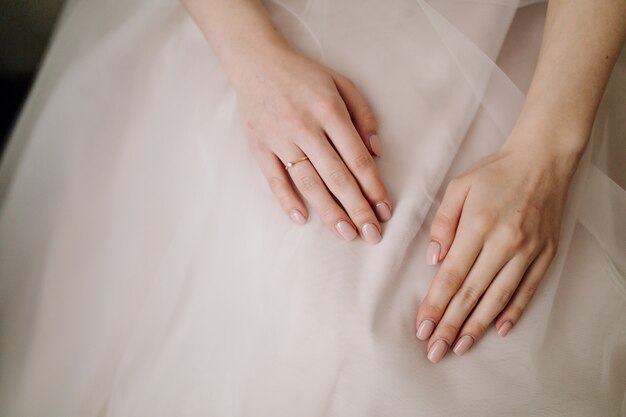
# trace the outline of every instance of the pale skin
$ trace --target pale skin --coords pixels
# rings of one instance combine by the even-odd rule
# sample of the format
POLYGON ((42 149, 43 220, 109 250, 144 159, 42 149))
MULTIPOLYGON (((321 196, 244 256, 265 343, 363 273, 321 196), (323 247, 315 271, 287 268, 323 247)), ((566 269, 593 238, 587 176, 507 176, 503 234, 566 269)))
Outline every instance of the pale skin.
MULTIPOLYGON (((538 64, 516 125, 500 150, 480 161, 447 185, 444 197, 430 228, 431 243, 427 253, 427 263, 440 264, 429 290, 416 315, 416 337, 424 341, 427 358, 437 364, 449 350, 461 356, 477 342, 494 322, 498 335, 505 336, 517 324, 557 252, 560 225, 571 179, 586 147, 599 102, 626 35, 626 2, 622 0, 549 0, 538 64)), ((296 223, 305 224, 309 213, 296 188, 319 214, 323 221, 339 237, 350 241, 358 235, 373 245, 382 239, 381 223, 390 219, 393 205, 377 170, 374 157, 382 155, 375 116, 355 85, 346 77, 298 53, 273 24, 259 0, 181 0, 204 34, 226 71, 236 91, 241 113, 246 124, 249 146, 283 211, 296 223), (284 164, 305 155, 310 158, 285 171, 284 164)))

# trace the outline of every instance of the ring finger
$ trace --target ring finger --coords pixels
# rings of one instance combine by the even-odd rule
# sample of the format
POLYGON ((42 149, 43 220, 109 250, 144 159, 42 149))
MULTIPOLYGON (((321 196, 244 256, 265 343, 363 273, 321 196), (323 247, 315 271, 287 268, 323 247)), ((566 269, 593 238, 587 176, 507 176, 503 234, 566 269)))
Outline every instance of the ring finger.
MULTIPOLYGON (((352 240, 357 236, 357 232, 348 215, 336 202, 328 191, 318 173, 309 160, 304 160, 296 163, 287 170, 296 187, 320 215, 323 221, 340 237, 346 240, 352 240)), ((289 162, 297 160, 305 156, 301 149, 295 146, 289 151, 284 152, 288 157, 277 155, 285 165, 289 162)))
POLYGON ((504 250, 502 245, 489 243, 493 241, 487 241, 483 247, 474 264, 471 268, 466 278, 446 308, 443 316, 437 325, 427 344, 428 359, 435 363, 441 360, 456 337, 461 326, 498 272, 510 258, 509 254, 504 250))
POLYGON ((532 259, 520 254, 511 259, 500 271, 485 292, 482 298, 470 316, 463 325, 453 346, 453 352, 459 356, 463 355, 477 341, 482 337, 488 327, 507 304, 522 278, 532 259))

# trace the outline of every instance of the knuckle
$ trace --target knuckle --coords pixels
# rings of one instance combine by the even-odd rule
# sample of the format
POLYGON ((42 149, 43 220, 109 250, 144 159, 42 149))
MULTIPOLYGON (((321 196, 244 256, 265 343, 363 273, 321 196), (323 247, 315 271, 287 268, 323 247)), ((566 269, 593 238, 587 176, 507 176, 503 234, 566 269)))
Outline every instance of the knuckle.
POLYGON ((374 167, 374 160, 369 153, 361 153, 354 158, 352 163, 354 168, 360 171, 367 171, 374 167))
POLYGON ((358 219, 357 223, 361 223, 365 220, 362 219, 370 220, 369 219, 373 218, 373 213, 369 205, 364 205, 362 204, 354 208, 354 210, 351 210, 352 216, 354 219, 358 219))
POLYGON ((342 107, 342 103, 335 99, 322 99, 320 105, 319 103, 319 107, 320 115, 324 118, 336 118, 341 115, 343 109, 342 107))
POLYGON ((296 134, 292 142, 297 142, 309 141, 320 136, 320 129, 318 124, 312 115, 308 113, 292 111, 290 115, 285 117, 286 126, 288 131, 296 134))
POLYGON ((373 166, 374 161, 370 154, 361 153, 353 159, 352 167, 356 170, 361 171, 366 171, 370 170, 373 166))
POLYGON ((517 210, 518 218, 522 221, 528 220, 532 220, 533 222, 541 220, 542 216, 542 210, 531 202, 530 197, 521 204, 517 210))
POLYGON ((341 219, 339 213, 337 213, 336 207, 331 204, 325 204, 319 208, 318 211, 322 219, 326 220, 326 223, 333 227, 335 223, 341 219))
POLYGON ((538 286, 534 285, 526 285, 521 289, 523 298, 526 304, 527 303, 528 303, 533 297, 536 292, 538 286))
POLYGON ((514 323, 520 318, 523 313, 524 309, 522 306, 518 305, 513 305, 508 309, 507 314, 512 320, 513 324, 514 323))
POLYGON ((465 305, 473 305, 477 302, 480 297, 481 293, 478 289, 472 286, 467 285, 462 287, 457 294, 464 306, 465 305))
POLYGON ((369 107, 365 106, 361 111, 360 116, 360 118, 363 124, 367 127, 371 129, 375 129, 377 125, 377 120, 375 115, 371 109, 369 107))
POLYGON ((438 213, 433 220, 431 224, 431 236, 437 238, 443 238, 448 236, 452 231, 452 222, 450 218, 446 215, 442 213, 438 213))
POLYGON ((459 272, 454 269, 442 269, 440 273, 439 279, 439 283, 445 291, 450 292, 456 292, 464 278, 459 272))
POLYGON ((304 175, 296 179, 296 183, 299 189, 305 194, 309 193, 316 188, 319 184, 318 180, 314 177, 309 175, 304 175))
POLYGON ((495 295, 494 298, 494 303, 496 307, 498 310, 502 310, 508 303, 511 298, 513 293, 511 289, 505 288, 501 288, 503 289, 498 290, 495 295))
POLYGON ((351 183, 351 179, 349 173, 343 169, 338 168, 333 170, 329 174, 329 179, 330 185, 339 188, 341 188, 351 183))
POLYGON ((536 257, 538 245, 537 241, 533 238, 529 239, 531 240, 527 240, 527 243, 523 244, 519 249, 519 252, 522 257, 528 259, 533 259, 536 257))
POLYGON ((456 324, 448 322, 442 322, 436 327, 440 330, 440 334, 447 335, 445 336, 449 336, 452 338, 457 334, 460 329, 460 326, 456 324))
POLYGON ((520 227, 520 225, 516 224, 509 224, 501 226, 500 234, 504 237, 502 238, 506 241, 505 247, 512 249, 519 249, 526 240, 526 236, 524 231, 520 227))
POLYGON ((475 232, 482 235, 486 233, 493 228, 494 221, 492 216, 486 213, 480 213, 475 215, 474 215, 471 221, 471 226, 475 232))
POLYGON ((423 317, 424 318, 432 318, 437 319, 443 316, 443 314, 445 310, 445 308, 433 303, 426 303, 428 304, 424 304, 424 309, 425 313, 423 317))
POLYGON ((477 320, 473 320, 469 319, 465 327, 467 328, 467 333, 474 337, 475 338, 479 337, 485 333, 487 329, 488 326, 489 325, 477 320))

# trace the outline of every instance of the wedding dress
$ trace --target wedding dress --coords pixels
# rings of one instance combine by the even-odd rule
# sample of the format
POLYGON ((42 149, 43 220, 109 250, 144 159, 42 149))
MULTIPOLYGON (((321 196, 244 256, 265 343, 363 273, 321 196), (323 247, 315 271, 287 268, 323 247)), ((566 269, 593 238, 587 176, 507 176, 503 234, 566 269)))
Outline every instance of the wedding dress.
POLYGON ((167 416, 261 417, 568 416, 616 416, 625 414, 626 348, 626 180, 624 147, 626 131, 626 54, 622 51, 598 112, 591 140, 570 189, 558 253, 524 316, 506 338, 498 338, 493 328, 462 358, 449 353, 439 365, 429 363, 415 334, 415 314, 437 269, 424 263, 429 225, 448 181, 503 144, 520 109, 537 58, 546 4, 513 0, 269 0, 264 3, 281 31, 306 54, 352 78, 371 104, 379 120, 385 155, 376 162, 396 208, 379 244, 339 240, 312 210, 306 226, 295 226, 281 210, 248 149, 234 91, 200 31, 176 0, 70 0, 66 5, 38 78, 13 132, 0 169, 0 416, 60 417, 167 416))

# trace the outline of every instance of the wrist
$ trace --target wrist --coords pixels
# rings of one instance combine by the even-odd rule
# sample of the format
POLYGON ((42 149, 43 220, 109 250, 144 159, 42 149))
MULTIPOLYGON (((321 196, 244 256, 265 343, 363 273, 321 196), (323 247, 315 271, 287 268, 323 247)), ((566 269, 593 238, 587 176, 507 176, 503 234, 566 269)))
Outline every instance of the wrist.
POLYGON ((571 132, 566 129, 559 129, 543 124, 524 124, 518 123, 515 127, 502 147, 501 151, 522 156, 534 167, 549 169, 563 178, 568 178, 573 175, 584 152, 588 141, 588 133, 577 131, 571 132))
POLYGON ((280 54, 294 49, 272 21, 261 1, 231 2, 209 2, 201 0, 181 0, 190 15, 208 42, 230 79, 235 82, 242 77, 248 77, 252 74, 265 62, 269 59, 276 59, 280 54))
POLYGON ((250 42, 234 43, 228 46, 228 50, 219 55, 218 57, 228 77, 236 90, 246 89, 249 82, 255 80, 262 80, 267 76, 268 70, 289 60, 291 56, 296 55, 297 51, 286 41, 271 39, 260 41, 258 39, 254 42, 250 42))
POLYGON ((545 97, 529 94, 511 132, 505 143, 505 147, 525 149, 537 155, 542 155, 551 162, 560 161, 566 166, 574 169, 587 146, 595 116, 595 109, 588 108, 582 109, 575 103, 569 106, 565 100, 555 100, 548 93, 545 97))

